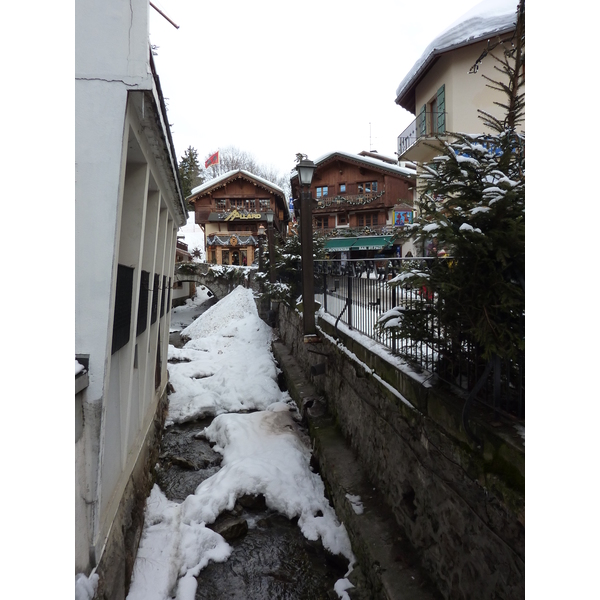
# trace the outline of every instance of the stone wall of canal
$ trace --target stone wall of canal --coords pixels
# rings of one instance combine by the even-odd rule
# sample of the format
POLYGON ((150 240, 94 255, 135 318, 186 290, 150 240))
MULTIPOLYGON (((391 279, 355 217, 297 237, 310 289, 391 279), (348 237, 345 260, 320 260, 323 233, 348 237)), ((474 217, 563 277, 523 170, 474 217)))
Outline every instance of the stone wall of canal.
MULTIPOLYGON (((332 325, 322 320, 318 323, 321 340, 319 344, 304 344, 301 317, 283 304, 279 307, 278 326, 280 341, 290 353, 314 388, 378 493, 416 554, 418 561, 430 576, 444 597, 477 600, 500 598, 525 598, 524 505, 524 443, 511 423, 493 423, 475 410, 472 417, 472 427, 484 444, 479 450, 469 441, 461 427, 462 401, 433 386, 428 387, 379 356, 374 354, 350 337, 334 330, 332 325)), ((368 564, 368 556, 360 556, 361 539, 353 539, 353 547, 364 570, 378 570, 378 565, 368 564)), ((320 473, 327 483, 327 468, 320 473)), ((350 528, 351 537, 359 535, 350 528)))

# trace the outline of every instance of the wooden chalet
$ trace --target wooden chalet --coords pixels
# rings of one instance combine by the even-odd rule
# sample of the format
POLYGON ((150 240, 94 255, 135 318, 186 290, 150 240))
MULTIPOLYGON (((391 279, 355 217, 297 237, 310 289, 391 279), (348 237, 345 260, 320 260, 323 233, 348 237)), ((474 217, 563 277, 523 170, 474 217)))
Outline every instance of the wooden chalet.
POLYGON ((259 239, 258 235, 261 224, 267 232, 269 211, 272 215, 272 224, 273 232, 285 237, 290 215, 284 192, 279 186, 247 171, 240 169, 228 172, 193 189, 189 201, 195 206, 195 222, 204 229, 207 262, 222 265, 250 266, 258 257, 259 239))
MULTIPOLYGON (((394 243, 398 229, 413 221, 413 191, 416 173, 415 169, 399 165, 395 159, 365 151, 359 154, 332 152, 315 161, 316 166, 311 187, 312 198, 316 201, 313 207, 313 228, 327 236, 326 248, 333 257, 343 252, 354 258, 381 256, 402 256, 401 242, 394 243)), ((293 199, 300 198, 298 175, 294 171, 291 178, 293 199)), ((294 205, 299 207, 299 201, 294 200, 294 205)))

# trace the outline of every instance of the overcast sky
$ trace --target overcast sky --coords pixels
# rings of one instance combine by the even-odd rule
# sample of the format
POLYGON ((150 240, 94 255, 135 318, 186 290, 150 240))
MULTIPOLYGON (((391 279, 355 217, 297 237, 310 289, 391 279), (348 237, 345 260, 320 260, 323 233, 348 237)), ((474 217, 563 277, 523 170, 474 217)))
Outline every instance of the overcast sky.
POLYGON ((189 145, 197 149, 201 163, 210 152, 232 145, 251 153, 259 163, 274 166, 282 175, 294 169, 296 153, 301 152, 313 160, 330 151, 340 150, 355 153, 369 149, 394 157, 397 137, 415 117, 394 103, 396 88, 433 38, 476 4, 478 0, 431 0, 425 4, 387 0, 374 0, 358 4, 336 0, 307 0, 291 3, 275 0, 223 0, 212 2, 193 0, 152 0, 154 4, 178 25, 177 29, 150 7, 150 42, 157 47, 155 61, 168 108, 175 148, 179 159, 189 145))

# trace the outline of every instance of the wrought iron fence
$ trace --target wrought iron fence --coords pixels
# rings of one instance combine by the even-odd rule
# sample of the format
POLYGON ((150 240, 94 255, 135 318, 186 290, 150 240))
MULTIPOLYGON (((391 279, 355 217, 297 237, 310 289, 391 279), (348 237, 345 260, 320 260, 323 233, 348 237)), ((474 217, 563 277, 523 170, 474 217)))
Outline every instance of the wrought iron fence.
MULTIPOLYGON (((442 327, 438 315, 441 308, 439 299, 424 288, 419 289, 408 286, 390 286, 388 282, 402 271, 404 261, 420 261, 423 266, 433 258, 418 257, 363 260, 356 259, 315 261, 315 295, 325 311, 352 330, 356 330, 386 346, 392 353, 406 359, 415 369, 433 373, 458 393, 466 397, 484 373, 487 363, 482 360, 476 344, 458 327, 442 327), (392 329, 377 328, 380 317, 393 309, 416 313, 427 331, 426 340, 416 341, 406 337, 402 338, 392 329)), ((496 413, 500 412, 520 418, 524 417, 525 378, 524 367, 524 352, 514 361, 495 361, 490 375, 477 395, 477 400, 493 408, 496 413)))

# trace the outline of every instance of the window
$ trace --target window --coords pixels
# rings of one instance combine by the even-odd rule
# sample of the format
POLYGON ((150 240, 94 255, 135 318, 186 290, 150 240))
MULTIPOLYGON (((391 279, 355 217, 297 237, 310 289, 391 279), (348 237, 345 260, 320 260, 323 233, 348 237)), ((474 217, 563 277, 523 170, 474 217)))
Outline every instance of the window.
POLYGON ((167 279, 166 276, 163 276, 162 280, 161 301, 160 314, 161 318, 164 315, 165 311, 165 291, 167 283, 167 279))
POLYGON ((170 312, 171 304, 171 278, 169 278, 168 283, 168 289, 167 308, 167 312, 170 312))
POLYGON ((155 323, 157 318, 158 310, 158 301, 159 279, 159 275, 155 273, 153 280, 152 295, 151 318, 151 324, 155 323))
POLYGON ((219 211, 224 211, 226 208, 226 201, 224 200, 216 200, 216 209, 219 211))
POLYGON ((111 354, 115 353, 129 342, 132 311, 133 277, 134 269, 120 264, 118 265, 113 324, 112 347, 111 354))
POLYGON ((340 193, 345 193, 346 191, 346 185, 345 183, 341 183, 340 186, 340 193))
POLYGON ((377 181, 373 181, 371 182, 364 182, 358 183, 358 194, 376 192, 377 190, 377 181))
POLYGON ((138 307, 137 323, 136 336, 138 336, 145 331, 147 326, 148 304, 150 281, 150 273, 146 271, 142 270, 141 273, 140 289, 138 307))
POLYGON ((337 222, 338 226, 342 225, 346 225, 348 224, 348 220, 347 215, 343 214, 338 214, 337 217, 337 222))
POLYGON ((328 195, 328 186, 321 186, 323 187, 318 187, 316 188, 316 192, 317 198, 320 198, 328 195))
POLYGON ((315 227, 321 229, 328 228, 328 216, 324 216, 322 217, 315 217, 316 224, 315 227))
POLYGON ((270 206, 270 201, 267 199, 260 199, 259 202, 261 212, 269 210, 270 206))
POLYGON ((422 106, 417 119, 416 125, 417 133, 419 137, 431 134, 441 134, 446 132, 446 125, 445 118, 446 114, 445 109, 445 84, 440 87, 432 100, 422 106))
POLYGON ((365 226, 367 227, 376 226, 378 223, 378 213, 366 213, 358 215, 358 226, 361 227, 365 226))

